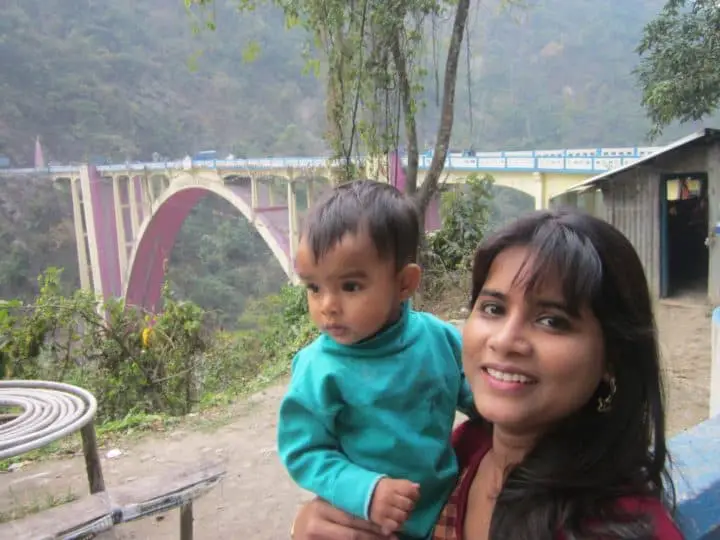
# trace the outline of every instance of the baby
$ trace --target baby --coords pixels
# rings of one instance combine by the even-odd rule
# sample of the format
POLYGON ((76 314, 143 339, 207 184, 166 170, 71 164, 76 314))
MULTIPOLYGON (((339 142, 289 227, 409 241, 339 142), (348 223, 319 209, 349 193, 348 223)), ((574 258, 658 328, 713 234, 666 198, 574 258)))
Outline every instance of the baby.
POLYGON ((461 368, 461 339, 458 329, 430 314, 414 311, 409 304, 422 276, 416 259, 419 243, 419 221, 414 203, 392 186, 371 181, 356 181, 339 186, 311 208, 299 244, 295 264, 296 272, 307 288, 310 317, 323 333, 293 358, 291 383, 279 409, 278 452, 291 477, 302 487, 350 514, 370 520, 381 526, 385 534, 398 533, 402 539, 427 539, 457 480, 457 462, 449 440, 456 410, 475 415, 472 397, 461 368))

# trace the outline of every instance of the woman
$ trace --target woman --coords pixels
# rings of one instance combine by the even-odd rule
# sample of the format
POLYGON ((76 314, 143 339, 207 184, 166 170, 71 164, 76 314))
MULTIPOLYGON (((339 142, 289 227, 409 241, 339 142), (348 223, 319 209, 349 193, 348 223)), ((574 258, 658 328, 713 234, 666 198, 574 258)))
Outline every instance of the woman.
MULTIPOLYGON (((452 437, 462 472, 457 487, 439 519, 433 536, 437 540, 572 540, 601 538, 674 540, 683 538, 665 508, 673 503, 673 487, 666 473, 665 420, 657 338, 646 278, 636 252, 625 237, 608 223, 575 211, 545 212, 531 214, 502 229, 482 244, 475 255, 472 278, 471 312, 463 328, 463 363, 481 419, 460 425, 452 437)), ((318 499, 301 508, 294 525, 295 540, 367 540, 383 538, 372 524, 348 516, 318 499)))

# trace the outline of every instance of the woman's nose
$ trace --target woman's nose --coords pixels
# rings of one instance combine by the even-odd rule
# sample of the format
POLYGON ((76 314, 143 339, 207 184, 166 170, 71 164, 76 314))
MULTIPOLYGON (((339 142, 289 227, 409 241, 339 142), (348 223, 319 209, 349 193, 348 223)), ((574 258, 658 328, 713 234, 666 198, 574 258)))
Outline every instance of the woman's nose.
POLYGON ((531 346, 527 336, 527 327, 522 317, 516 316, 502 318, 494 332, 492 332, 488 341, 489 346, 495 351, 501 354, 508 355, 514 354, 519 355, 525 355, 530 353, 531 346))

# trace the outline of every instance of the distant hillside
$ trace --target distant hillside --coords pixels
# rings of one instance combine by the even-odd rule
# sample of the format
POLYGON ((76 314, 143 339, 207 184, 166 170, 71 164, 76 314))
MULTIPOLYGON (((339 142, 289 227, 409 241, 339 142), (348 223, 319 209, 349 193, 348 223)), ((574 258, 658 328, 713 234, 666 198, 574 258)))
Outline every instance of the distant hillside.
POLYGON ((154 0, 150 2, 98 2, 91 0, 8 0, 0 18, 0 63, 3 67, 3 80, 0 86, 0 143, 20 163, 31 159, 34 136, 40 134, 50 157, 64 161, 98 155, 116 158, 149 158, 153 152, 176 157, 198 149, 215 148, 250 154, 313 152, 321 151, 319 117, 323 106, 315 78, 301 75, 303 63, 299 53, 303 40, 302 34, 282 31, 282 19, 274 12, 261 11, 252 19, 241 19, 230 9, 224 18, 233 24, 222 25, 217 33, 195 38, 191 35, 191 25, 181 0, 154 0), (241 62, 242 40, 256 36, 263 46, 262 60, 251 64, 241 62), (194 73, 188 64, 201 51, 194 73))
MULTIPOLYGON (((190 20, 180 0, 154 0, 150 2, 97 2, 93 0, 7 0, 0 21, 0 63, 3 67, 3 82, 0 86, 0 147, 20 164, 31 161, 34 136, 41 135, 48 157, 68 162, 99 155, 120 159, 148 159, 154 151, 173 158, 195 150, 213 148, 242 155, 310 154, 324 151, 321 139, 324 119, 322 82, 302 72, 303 33, 285 30, 280 14, 269 7, 245 16, 218 2, 218 32, 192 36, 190 20), (261 44, 261 54, 254 63, 242 62, 242 50, 251 38, 261 44), (188 67, 198 52, 196 72, 188 67)), ((530 0, 529 10, 503 13, 483 2, 471 16, 472 128, 471 132, 464 57, 458 83, 455 145, 487 149, 629 144, 641 143, 647 127, 631 71, 637 60, 634 50, 643 24, 661 7, 662 0, 596 2, 592 0, 530 0)), ((429 43, 426 66, 430 71, 421 140, 432 141, 437 114, 433 59, 429 43)))
MULTIPOLYGON (((303 73, 304 34, 285 30, 281 15, 268 8, 243 17, 225 4, 218 5, 218 31, 194 37, 182 0, 107 2, 92 0, 5 0, 0 18, 0 154, 8 154, 18 166, 32 163, 34 137, 41 136, 47 159, 67 162, 102 156, 117 160, 150 158, 154 152, 174 158, 203 148, 244 156, 321 154, 325 147, 321 137, 325 117, 322 81, 303 73), (261 43, 261 53, 253 64, 242 62, 242 51, 251 39, 261 43)), ((454 147, 491 150, 642 144, 647 127, 631 71, 637 60, 633 51, 643 25, 660 7, 663 0, 529 0, 529 11, 500 14, 486 3, 471 15, 470 63, 472 108, 468 105, 466 59, 463 55, 458 83, 454 147)), ((170 278, 177 293, 221 312, 220 321, 230 326, 249 298, 266 294, 283 281, 282 272, 257 234, 225 204, 210 196, 194 211, 184 227, 171 260, 170 278), (264 279, 250 277, 262 268, 264 279)), ((0 298, 31 297, 36 289, 35 275, 49 265, 64 266, 67 287, 79 286, 69 192, 51 188, 45 179, 5 179, 0 204, 0 298)), ((432 143, 438 113, 431 42, 424 63, 430 73, 421 120, 421 142, 432 143)), ((521 206, 519 194, 504 192, 496 199, 505 219, 521 206)), ((438 36, 441 71, 448 27, 442 22, 438 36)), ((665 140, 690 130, 669 130, 665 140)))

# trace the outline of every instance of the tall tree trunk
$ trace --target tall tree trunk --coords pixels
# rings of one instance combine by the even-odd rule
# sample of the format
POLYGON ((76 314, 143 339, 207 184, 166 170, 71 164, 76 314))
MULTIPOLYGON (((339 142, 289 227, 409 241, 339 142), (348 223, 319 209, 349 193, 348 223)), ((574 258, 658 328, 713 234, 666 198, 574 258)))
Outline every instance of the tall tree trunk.
POLYGON ((408 167, 407 165, 405 192, 413 197, 417 190, 417 177, 419 165, 419 155, 416 118, 416 111, 407 66, 407 60, 400 44, 400 31, 394 33, 391 46, 394 62, 398 75, 400 98, 403 108, 404 126, 407 143, 408 167))
POLYGON ((470 4, 470 0, 458 0, 450 43, 448 51, 444 79, 441 119, 438 129, 435 147, 430 167, 426 174, 424 182, 415 195, 422 222, 422 229, 424 232, 424 220, 426 210, 437 188, 447 155, 454 119, 454 109, 457 73, 461 48, 467 22, 470 4))

